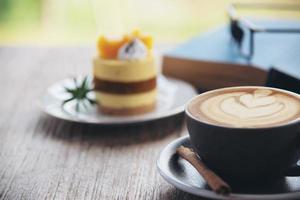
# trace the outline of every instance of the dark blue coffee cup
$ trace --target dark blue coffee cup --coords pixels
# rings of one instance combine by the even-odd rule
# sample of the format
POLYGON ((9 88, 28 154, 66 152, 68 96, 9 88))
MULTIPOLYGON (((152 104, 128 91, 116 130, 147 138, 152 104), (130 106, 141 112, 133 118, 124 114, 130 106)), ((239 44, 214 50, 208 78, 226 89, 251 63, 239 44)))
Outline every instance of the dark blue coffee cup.
MULTIPOLYGON (((296 150, 300 150, 299 146, 300 119, 294 120, 292 122, 282 125, 263 128, 242 128, 228 127, 206 122, 195 117, 187 110, 188 102, 185 112, 187 120, 187 126, 191 143, 194 149, 199 155, 206 165, 226 180, 251 181, 261 181, 261 179, 270 180, 287 175, 300 175, 300 168, 296 163, 298 159, 296 150)), ((199 98, 203 93, 193 98, 190 102, 195 98, 199 98)), ((279 90, 283 92, 287 91, 279 90)), ((294 95, 300 95, 292 93, 294 95)))

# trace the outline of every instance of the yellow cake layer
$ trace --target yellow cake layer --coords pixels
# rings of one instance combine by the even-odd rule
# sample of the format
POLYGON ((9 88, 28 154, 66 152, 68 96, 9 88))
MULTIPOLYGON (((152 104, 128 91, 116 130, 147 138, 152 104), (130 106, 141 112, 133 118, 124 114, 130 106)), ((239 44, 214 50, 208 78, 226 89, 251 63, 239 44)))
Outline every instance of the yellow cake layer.
POLYGON ((119 109, 117 108, 129 108, 140 107, 146 105, 152 104, 156 101, 156 97, 157 91, 156 89, 150 91, 136 94, 128 94, 122 95, 124 94, 113 94, 96 91, 95 93, 96 95, 96 99, 99 105, 102 106, 100 105, 107 107, 119 109))
POLYGON ((123 60, 112 60, 102 59, 98 57, 97 56, 94 60, 93 73, 96 78, 110 81, 125 82, 130 82, 147 80, 155 77, 157 72, 157 71, 153 57, 149 57, 145 59, 139 60, 133 60, 129 61, 123 60))

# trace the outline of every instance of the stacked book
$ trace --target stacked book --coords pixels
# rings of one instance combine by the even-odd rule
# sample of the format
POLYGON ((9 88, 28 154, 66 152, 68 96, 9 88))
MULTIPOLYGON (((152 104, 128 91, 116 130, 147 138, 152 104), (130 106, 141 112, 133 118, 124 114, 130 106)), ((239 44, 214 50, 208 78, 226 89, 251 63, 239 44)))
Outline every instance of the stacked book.
MULTIPOLYGON (((300 93, 300 34, 292 33, 282 33, 278 34, 266 33, 256 33, 254 41, 254 55, 250 60, 245 58, 240 55, 231 37, 228 25, 201 35, 179 46, 166 54, 163 59, 163 74, 184 80, 191 83, 201 91, 204 91, 219 88, 232 86, 255 85, 264 85, 274 87, 281 88, 300 93)), ((293 21, 277 21, 273 23, 268 22, 269 26, 275 25, 283 27, 291 26, 300 28, 300 23, 293 21)))

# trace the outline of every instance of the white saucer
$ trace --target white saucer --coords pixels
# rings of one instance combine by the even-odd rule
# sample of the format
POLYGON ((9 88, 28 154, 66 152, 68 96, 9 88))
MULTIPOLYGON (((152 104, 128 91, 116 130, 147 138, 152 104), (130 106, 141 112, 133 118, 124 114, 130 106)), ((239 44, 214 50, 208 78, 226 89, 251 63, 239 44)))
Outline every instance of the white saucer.
POLYGON ((228 196, 219 195, 211 191, 202 177, 191 164, 176 155, 176 150, 180 145, 191 147, 189 136, 184 136, 168 144, 162 151, 157 161, 157 167, 159 172, 166 181, 181 190, 191 194, 211 199, 228 200, 277 200, 296 199, 300 199, 300 176, 290 177, 286 176, 281 178, 280 180, 276 180, 271 183, 264 183, 264 180, 262 176, 261 182, 254 184, 237 183, 232 187, 233 193, 228 196))
POLYGON ((184 111, 184 107, 188 100, 197 94, 196 90, 189 84, 180 80, 168 78, 161 76, 158 79, 158 95, 156 108, 153 112, 145 114, 132 116, 111 116, 105 115, 99 112, 96 106, 89 106, 87 110, 78 112, 75 111, 75 107, 74 103, 69 103, 62 107, 61 105, 63 100, 67 99, 70 96, 65 92, 64 87, 70 87, 74 86, 73 78, 66 79, 58 82, 49 87, 41 99, 39 103, 42 109, 48 114, 59 119, 63 119, 68 121, 85 123, 96 124, 125 124, 142 122, 149 121, 171 116, 177 114, 184 111))

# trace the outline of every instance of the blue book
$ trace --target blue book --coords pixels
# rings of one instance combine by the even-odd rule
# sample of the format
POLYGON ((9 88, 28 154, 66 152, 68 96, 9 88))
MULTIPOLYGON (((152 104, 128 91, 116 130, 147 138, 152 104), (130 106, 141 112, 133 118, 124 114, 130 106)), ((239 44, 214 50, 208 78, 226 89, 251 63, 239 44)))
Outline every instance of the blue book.
MULTIPOLYGON (((202 34, 179 46, 173 50, 165 54, 163 60, 163 74, 186 80, 202 90, 208 90, 223 87, 245 85, 265 85, 268 81, 268 85, 272 85, 268 76, 272 68, 272 78, 277 77, 276 74, 284 74, 284 77, 291 77, 292 81, 300 80, 300 34, 294 33, 255 33, 254 44, 255 48, 253 57, 250 61, 240 55, 238 50, 230 35, 229 26, 224 26, 215 30, 202 34)), ((262 21, 260 25, 270 27, 295 27, 300 28, 300 22, 292 21, 282 21, 262 21)), ((247 36, 244 40, 247 41, 247 36)))

